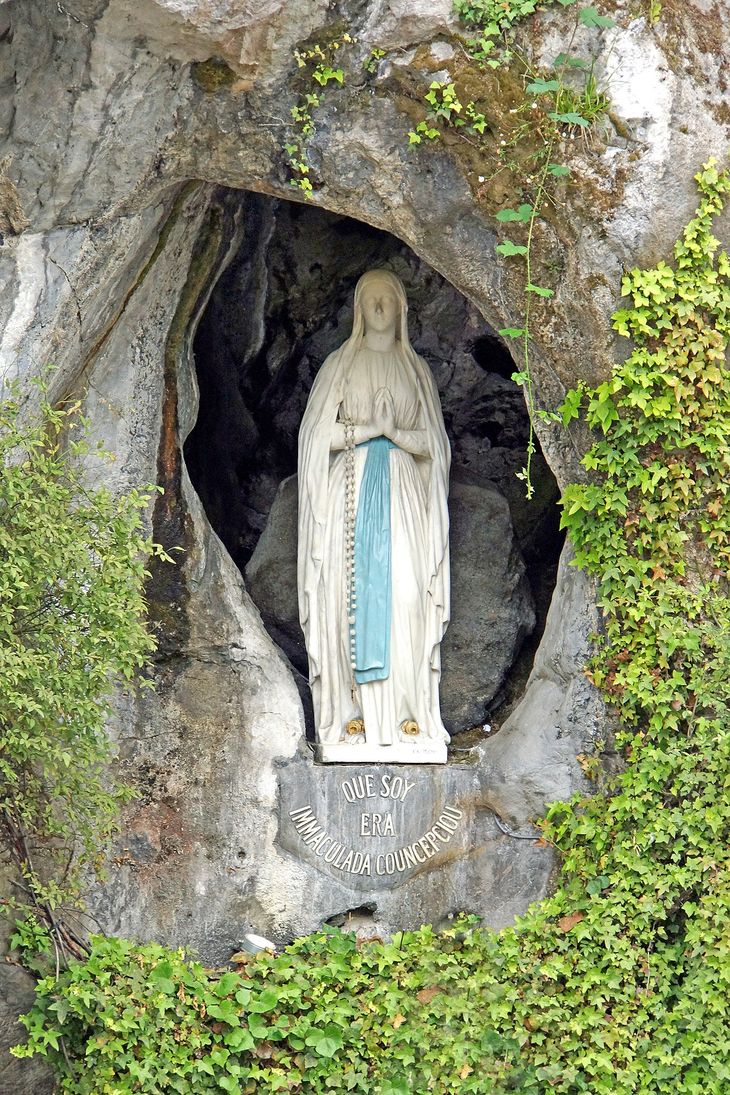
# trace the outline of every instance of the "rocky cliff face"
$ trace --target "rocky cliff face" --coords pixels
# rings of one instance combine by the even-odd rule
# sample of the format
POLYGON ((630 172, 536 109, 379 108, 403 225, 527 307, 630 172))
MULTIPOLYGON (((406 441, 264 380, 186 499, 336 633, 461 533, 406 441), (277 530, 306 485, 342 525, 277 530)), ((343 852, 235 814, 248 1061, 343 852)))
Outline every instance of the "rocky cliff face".
MULTIPOLYGON (((361 221, 396 237, 465 297, 493 330, 517 323, 521 307, 521 278, 495 254, 497 204, 511 196, 487 188, 456 140, 428 148, 408 147, 407 136, 432 77, 458 68, 462 57, 448 0, 342 0, 273 0, 249 6, 237 0, 11 0, 0 5, 0 371, 25 380, 54 362, 53 395, 82 392, 95 430, 119 457, 107 474, 115 486, 160 481, 166 492, 151 517, 158 540, 185 548, 176 568, 156 568, 150 584, 151 615, 160 640, 154 696, 121 696, 116 727, 122 768, 140 789, 107 888, 95 896, 96 911, 110 930, 195 944, 208 959, 224 959, 242 932, 252 927, 282 940, 362 904, 362 891, 313 873, 278 842, 277 794, 282 770, 297 763, 304 732, 303 708, 291 670, 268 635, 238 569, 211 525, 188 473, 182 446, 195 425, 200 394, 191 352, 195 332, 216 281, 240 248, 262 231, 247 205, 221 198, 221 186, 296 201, 283 146, 291 139, 290 110, 302 88, 292 49, 349 31, 345 85, 327 92, 307 150, 316 184, 310 205, 361 221), (384 54, 365 68, 375 47, 384 54)), ((724 155, 729 129, 725 78, 730 8, 703 0, 668 3, 652 27, 631 2, 610 5, 617 27, 591 30, 586 44, 612 105, 608 120, 590 140, 573 142, 568 153, 573 173, 539 235, 536 255, 553 273, 556 297, 536 311, 533 363, 539 404, 554 409, 568 385, 602 378, 621 349, 609 328, 623 268, 669 257, 672 241, 694 206, 692 175, 707 154, 724 155)), ((568 796, 581 782, 576 756, 605 735, 605 714, 581 672, 595 615, 589 584, 562 564, 540 649, 523 695, 498 735, 475 746, 460 793, 478 822, 472 857, 444 865, 444 884, 408 882, 399 904, 421 916, 444 900, 478 903, 488 923, 501 924, 545 891, 551 863, 545 851, 504 833, 525 826, 552 798, 568 796)), ((543 451, 559 485, 577 475, 581 443, 555 425, 538 423, 543 451)), ((521 40, 538 61, 554 56, 565 42, 567 14, 559 9, 533 17, 521 40)), ((510 88, 490 74, 496 125, 510 88)), ((386 926, 397 922, 397 901, 378 910, 386 926)))

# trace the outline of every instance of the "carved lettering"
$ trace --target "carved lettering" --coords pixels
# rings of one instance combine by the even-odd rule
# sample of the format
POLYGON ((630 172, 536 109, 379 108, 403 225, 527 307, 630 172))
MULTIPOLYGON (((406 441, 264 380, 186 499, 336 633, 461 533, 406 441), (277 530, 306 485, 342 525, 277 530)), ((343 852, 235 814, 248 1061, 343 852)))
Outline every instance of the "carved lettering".
POLYGON ((360 836, 391 836, 395 835, 393 819, 390 813, 383 814, 377 813, 364 813, 361 815, 360 836))
MULTIPOLYGON (((340 872, 368 876, 387 876, 398 875, 423 865, 441 850, 442 846, 450 842, 464 814, 459 808, 446 805, 431 827, 421 837, 402 847, 375 855, 350 848, 328 834, 314 813, 311 805, 291 810, 289 815, 302 842, 319 858, 340 872)), ((415 783, 400 776, 381 775, 377 789, 372 774, 349 777, 341 785, 343 796, 349 804, 377 797, 403 803, 415 783)), ((372 812, 361 812, 359 836, 378 838, 396 836, 392 811, 372 812)))
POLYGON ((337 856, 340 850, 341 852, 342 846, 339 842, 333 841, 332 846, 328 851, 325 856, 325 860, 327 863, 331 863, 335 860, 337 856))
POLYGON ((414 782, 409 781, 403 777, 399 776, 382 775, 380 785, 380 793, 381 797, 390 797, 401 801, 405 801, 406 796, 411 789, 415 786, 414 782))
POLYGON ((373 787, 374 777, 370 774, 364 775, 354 776, 344 781, 341 786, 342 793, 348 802, 352 803, 359 799, 370 798, 376 797, 377 793, 373 787))
POLYGON ((413 852, 411 848, 407 847, 403 849, 407 868, 412 868, 416 866, 417 861, 413 852))

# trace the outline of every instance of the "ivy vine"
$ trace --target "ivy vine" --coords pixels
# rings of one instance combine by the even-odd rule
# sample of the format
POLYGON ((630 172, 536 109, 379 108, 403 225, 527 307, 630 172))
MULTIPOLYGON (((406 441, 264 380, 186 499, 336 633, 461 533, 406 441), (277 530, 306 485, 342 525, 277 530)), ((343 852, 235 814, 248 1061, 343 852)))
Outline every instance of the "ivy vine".
MULTIPOLYGON (((501 257, 524 261, 523 305, 520 326, 504 327, 499 334, 518 343, 520 363, 511 378, 524 389, 530 424, 525 464, 517 475, 524 482, 527 499, 533 498, 532 462, 535 451, 534 421, 538 413, 530 361, 531 327, 535 299, 547 300, 555 294, 553 288, 535 282, 533 251, 537 221, 544 216, 547 203, 552 201, 555 181, 571 176, 571 169, 565 162, 566 140, 588 130, 609 108, 608 96, 599 88, 592 64, 573 54, 577 34, 581 28, 610 28, 615 21, 590 5, 578 8, 567 43, 549 71, 538 71, 514 43, 517 24, 550 2, 539 4, 534 0, 456 0, 455 11, 467 26, 480 32, 478 38, 466 39, 471 58, 478 65, 496 68, 511 64, 520 68, 524 89, 524 101, 514 112, 517 118, 513 134, 499 145, 495 168, 493 141, 488 118, 489 107, 470 100, 463 105, 456 84, 449 80, 433 80, 424 98, 429 112, 407 135, 411 146, 439 140, 443 127, 461 130, 483 155, 483 182, 505 168, 514 174, 524 199, 521 203, 498 210, 495 218, 500 225, 510 224, 519 231, 520 240, 502 239, 495 249, 501 257), (519 162, 512 154, 519 143, 529 146, 530 152, 519 162)), ((557 0, 564 9, 574 5, 578 0, 557 0)))

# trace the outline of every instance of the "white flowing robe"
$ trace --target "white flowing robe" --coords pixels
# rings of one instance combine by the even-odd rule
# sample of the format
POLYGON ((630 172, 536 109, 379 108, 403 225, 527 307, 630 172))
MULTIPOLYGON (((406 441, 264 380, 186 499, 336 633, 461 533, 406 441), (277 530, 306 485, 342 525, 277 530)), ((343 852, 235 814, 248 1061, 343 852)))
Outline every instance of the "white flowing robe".
MULTIPOLYGON (((427 364, 408 347, 399 343, 393 352, 375 352, 351 340, 328 358, 316 378, 302 423, 299 440, 299 525, 298 568, 300 615, 308 652, 317 739, 329 745, 343 741, 347 721, 362 716, 367 742, 386 746, 404 740, 400 726, 405 721, 416 720, 422 740, 449 741, 439 713, 440 644, 449 616, 449 577, 447 497, 450 454, 436 387, 427 364), (346 600, 344 495, 346 452, 331 450, 336 428, 344 417, 366 426, 372 419, 375 393, 383 387, 392 394, 397 429, 424 431, 429 455, 417 456, 396 446, 389 451, 391 527, 391 656, 389 678, 358 685, 353 703, 346 600)), ((366 444, 355 449, 356 502, 367 453, 366 444)))

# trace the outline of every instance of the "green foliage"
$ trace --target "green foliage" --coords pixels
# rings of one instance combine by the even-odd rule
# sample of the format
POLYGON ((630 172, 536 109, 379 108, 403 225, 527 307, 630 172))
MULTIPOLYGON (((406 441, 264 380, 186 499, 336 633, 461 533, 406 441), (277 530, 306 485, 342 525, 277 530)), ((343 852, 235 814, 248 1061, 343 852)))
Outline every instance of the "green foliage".
POLYGON ((571 486, 566 492, 563 522, 575 544, 577 563, 600 576, 602 601, 607 607, 605 644, 621 643, 621 661, 605 661, 594 673, 597 683, 615 699, 627 693, 635 697, 630 708, 621 700, 624 717, 633 726, 641 719, 646 692, 651 690, 653 711, 650 728, 677 731, 691 715, 682 694, 690 685, 693 725, 716 717, 717 681, 710 680, 713 701, 699 678, 707 678, 707 666, 721 664, 728 608, 724 583, 730 561, 728 491, 730 411, 730 383, 724 359, 730 326, 729 262, 710 229, 730 186, 711 161, 697 177, 703 202, 675 247, 675 268, 661 261, 653 270, 634 270, 623 278, 622 291, 632 303, 614 314, 614 328, 634 341, 634 350, 609 380, 591 392, 574 392, 562 409, 566 424, 585 406, 588 423, 605 435, 583 460, 590 472, 605 470, 603 481, 571 486), (595 514, 612 516, 614 524, 599 540, 587 530, 595 514))
POLYGON ((53 939, 47 928, 33 912, 28 911, 25 916, 16 921, 9 942, 10 950, 17 952, 23 966, 39 976, 43 976, 48 973, 55 953, 53 939))
POLYGON ((661 0, 643 0, 642 6, 648 20, 651 25, 655 24, 661 16, 662 6, 661 0))
MULTIPOLYGON (((423 121, 417 124, 414 130, 408 132, 409 144, 419 144, 424 137, 430 140, 436 140, 440 135, 440 131, 437 127, 438 120, 443 120, 455 127, 464 126, 466 121, 461 116, 463 107, 457 96, 455 86, 452 82, 432 81, 428 91, 425 96, 425 100, 431 107, 429 121, 423 121)), ((469 116, 475 116, 474 103, 469 103, 467 109, 473 113, 469 116)), ((483 114, 478 116, 484 122, 483 114)))
POLYGON ((455 86, 453 83, 433 81, 425 97, 426 102, 430 104, 435 118, 442 118, 456 125, 463 124, 463 120, 459 116, 463 108, 456 94, 455 86))
POLYGON ((420 144, 423 137, 433 140, 441 136, 436 124, 441 120, 454 128, 463 127, 475 134, 482 137, 488 125, 485 115, 477 109, 473 101, 469 101, 465 108, 459 100, 454 83, 447 81, 432 81, 425 98, 431 109, 428 122, 422 120, 408 135, 410 144, 420 144))
POLYGON ((424 121, 417 123, 416 129, 408 132, 409 144, 420 144, 423 139, 432 140, 436 140, 440 135, 440 131, 436 128, 429 125, 424 121))
POLYGON ((545 201, 556 181, 569 177, 571 172, 567 165, 553 162, 556 151, 563 145, 566 134, 571 137, 576 130, 584 132, 608 109, 608 97, 598 88, 592 68, 584 74, 581 88, 576 89, 566 82, 569 74, 584 69, 584 63, 572 56, 571 51, 578 26, 609 26, 614 24, 610 17, 599 16, 594 8, 581 8, 566 51, 556 57, 554 70, 545 75, 533 74, 525 92, 535 98, 530 107, 533 117, 533 128, 539 135, 542 141, 534 160, 536 171, 531 178, 529 203, 522 203, 518 209, 505 208, 496 214, 497 221, 523 223, 526 227, 525 242, 520 244, 508 239, 496 246, 497 252, 505 257, 523 258, 525 270, 523 315, 520 328, 508 327, 499 332, 504 337, 519 341, 521 353, 520 365, 511 378, 524 388, 530 422, 525 465, 517 475, 525 484, 525 493, 528 500, 535 495, 531 475, 532 459, 535 452, 534 421, 539 412, 536 406, 530 360, 532 304, 534 296, 545 301, 555 294, 551 287, 536 285, 533 280, 533 247, 536 223, 542 215, 545 201))
MULTIPOLYGON (((597 579, 604 628, 591 669, 620 725, 615 744, 626 765, 608 795, 582 796, 551 807, 542 835, 563 854, 558 889, 506 931, 491 933, 466 920, 437 935, 431 928, 361 945, 341 933, 317 934, 220 977, 160 947, 96 939, 91 959, 40 983, 35 1006, 25 1019, 29 1039, 17 1055, 44 1054, 53 1064, 67 1094, 180 1091, 321 1092, 561 1095, 726 1095, 730 1089, 728 1018, 730 983, 730 602, 728 594, 730 377, 724 363, 730 326, 730 262, 711 232, 730 186, 729 176, 710 162, 698 176, 700 207, 675 248, 675 265, 628 273, 622 286, 630 304, 614 316, 615 329, 634 340, 633 352, 601 386, 569 393, 560 411, 567 424, 583 409, 600 436, 584 460, 590 479, 564 493, 564 518, 580 565, 597 579)), ((596 757, 579 758, 589 779, 600 775, 596 757)))
POLYGON ((587 129, 608 112, 610 102, 607 94, 600 89, 593 71, 587 71, 582 86, 578 89, 562 84, 556 90, 560 92, 554 111, 548 113, 548 117, 555 121, 572 126, 577 126, 582 129, 587 129))
MULTIPOLYGON (((454 0, 454 10, 463 24, 477 33, 478 37, 467 42, 473 55, 495 69, 509 62, 517 55, 514 46, 515 29, 518 25, 536 12, 554 6, 556 2, 563 8, 573 6, 578 0, 454 0)), ((583 26, 604 28, 614 25, 611 17, 600 14, 595 7, 588 6, 580 8, 579 19, 583 26)))
MULTIPOLYGON (((474 56, 495 68, 510 61, 514 55, 512 48, 515 26, 538 10, 552 6, 554 0, 463 0, 455 0, 454 9, 463 24, 477 33, 478 37, 469 41, 469 47, 474 56)), ((559 0, 566 7, 565 0, 559 0)))
POLYGON ((79 873, 98 862, 125 792, 107 782, 106 769, 110 752, 105 726, 114 682, 132 680, 155 646, 144 624, 145 557, 158 550, 142 532, 142 517, 151 497, 147 490, 115 496, 107 488, 90 486, 80 464, 91 451, 77 404, 52 407, 43 394, 38 418, 27 425, 18 390, 12 387, 0 402, 0 810, 3 844, 23 873, 25 891, 51 908, 76 892, 79 873), (42 848, 45 870, 36 869, 35 856, 42 848))
MULTIPOLYGON (((500 67, 510 61, 522 68, 526 94, 521 104, 509 112, 515 116, 510 135, 504 135, 495 151, 495 138, 488 121, 489 102, 462 101, 453 80, 432 81, 424 97, 429 112, 408 134, 410 145, 436 141, 447 130, 453 130, 479 150, 483 158, 482 174, 477 175, 481 184, 506 169, 517 176, 524 201, 515 208, 507 206, 496 213, 497 222, 525 225, 525 242, 505 238, 495 249, 504 258, 522 258, 525 270, 523 315, 519 326, 509 326, 499 333, 517 341, 520 361, 512 379, 524 388, 530 423, 525 465, 517 475, 524 483, 528 500, 535 494, 530 471, 535 450, 534 421, 538 414, 530 365, 531 325, 535 298, 545 301, 555 294, 552 288, 536 284, 532 271, 536 221, 543 215, 546 202, 551 200, 556 181, 570 176, 570 167, 555 160, 557 151, 578 132, 585 135, 609 107, 608 97, 598 86, 592 65, 573 55, 573 45, 581 28, 604 28, 614 25, 612 19, 591 6, 578 7, 566 46, 547 73, 534 70, 525 56, 513 49, 514 28, 538 9, 537 0, 456 0, 455 11, 466 25, 479 28, 481 39, 468 43, 472 58, 480 66, 500 67), (517 159, 514 155, 521 145, 528 145, 531 151, 517 159), (499 163, 494 168, 495 152, 499 163)), ((575 0, 558 0, 563 7, 571 6, 575 0)))
POLYGON ((398 936, 397 943, 357 945, 353 936, 334 932, 300 940, 279 956, 265 955, 238 972, 215 973, 158 945, 136 946, 123 940, 95 938, 89 959, 38 983, 36 1005, 24 1022, 28 1030, 27 1045, 15 1049, 16 1056, 46 1055, 59 1076, 61 1091, 84 1095, 131 1092, 300 1092, 407 1093, 415 1091, 482 1092, 509 1059, 514 1076, 509 1090, 527 1090, 532 1072, 516 1063, 517 1041, 489 1030, 488 1014, 503 1011, 491 960, 493 939, 466 921, 437 936, 430 927, 398 936), (467 999, 463 990, 464 968, 472 970, 474 997, 467 999), (477 973, 483 961, 487 964, 483 978, 477 973))
MULTIPOLYGON (((311 88, 311 81, 323 90, 331 83, 341 87, 346 79, 343 67, 335 67, 335 59, 340 49, 353 44, 357 40, 345 33, 322 46, 318 44, 293 51, 294 58, 306 81, 303 92, 290 110, 294 128, 293 139, 284 145, 290 171, 290 183, 308 197, 313 191, 310 165, 308 160, 306 147, 308 139, 315 133, 314 113, 324 102, 324 91, 311 88)), ((382 51, 373 50, 370 61, 377 61, 376 54, 383 55, 382 51)))
POLYGON ((370 53, 364 62, 363 66, 368 73, 373 75, 377 72, 379 63, 386 56, 386 51, 375 46, 370 52, 370 53))

